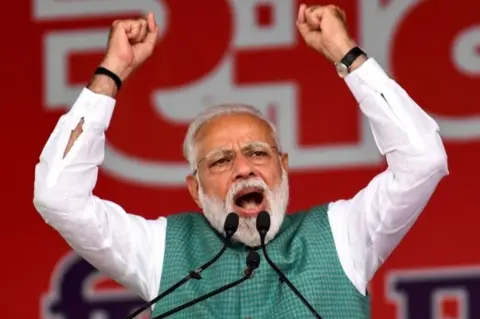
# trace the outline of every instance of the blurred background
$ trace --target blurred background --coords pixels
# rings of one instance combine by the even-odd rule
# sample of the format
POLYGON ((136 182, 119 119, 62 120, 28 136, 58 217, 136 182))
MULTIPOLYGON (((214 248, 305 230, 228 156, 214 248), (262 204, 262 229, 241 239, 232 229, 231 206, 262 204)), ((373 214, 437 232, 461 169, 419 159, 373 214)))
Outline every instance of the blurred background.
MULTIPOLYGON (((2 223, 1 304, 4 318, 59 318, 74 319, 123 318, 126 303, 141 303, 138 299, 99 274, 90 265, 74 254, 57 233, 44 223, 32 205, 34 168, 44 144, 58 119, 71 105, 103 56, 110 23, 115 19, 134 17, 149 11, 154 11, 161 30, 161 37, 153 57, 124 84, 109 131, 105 162, 100 171, 96 194, 122 205, 127 211, 151 218, 196 209, 183 184, 188 168, 181 154, 181 144, 189 121, 205 107, 216 103, 236 101, 256 105, 277 124, 284 147, 290 153, 292 198, 289 210, 294 211, 332 200, 351 197, 386 166, 377 150, 368 125, 343 81, 336 74, 333 66, 305 46, 296 31, 294 21, 299 3, 291 0, 23 0, 4 2, 2 11, 1 80, 0 132, 2 137, 1 170, 2 223)), ((476 0, 331 0, 346 11, 351 32, 362 46, 439 124, 449 157, 450 176, 444 179, 416 224, 375 277, 370 288, 374 318, 452 319, 480 317, 480 253, 477 247, 479 215, 480 157, 480 2, 476 0)))

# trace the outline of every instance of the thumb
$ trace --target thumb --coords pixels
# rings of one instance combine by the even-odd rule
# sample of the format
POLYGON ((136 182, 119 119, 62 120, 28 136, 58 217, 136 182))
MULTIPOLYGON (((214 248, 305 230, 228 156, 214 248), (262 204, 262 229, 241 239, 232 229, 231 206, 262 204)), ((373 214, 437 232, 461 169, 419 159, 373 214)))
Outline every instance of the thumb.
POLYGON ((110 51, 117 52, 124 51, 126 47, 127 48, 129 44, 129 40, 127 35, 127 31, 124 25, 120 22, 116 22, 112 27, 109 37, 107 45, 110 51))

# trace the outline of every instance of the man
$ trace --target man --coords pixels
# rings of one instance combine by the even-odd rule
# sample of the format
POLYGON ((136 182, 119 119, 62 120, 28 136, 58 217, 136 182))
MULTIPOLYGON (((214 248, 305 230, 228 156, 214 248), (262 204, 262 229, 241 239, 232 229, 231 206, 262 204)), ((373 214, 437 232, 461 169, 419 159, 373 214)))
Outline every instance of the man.
MULTIPOLYGON (((116 21, 113 26, 101 72, 96 73, 88 87, 84 89, 70 111, 62 117, 42 152, 36 171, 34 204, 47 223, 54 227, 76 251, 98 269, 147 300, 151 300, 218 252, 222 246, 223 224, 228 213, 235 212, 240 216, 240 223, 232 244, 221 258, 202 274, 203 279, 189 282, 153 306, 153 317, 239 278, 245 266, 245 258, 250 249, 257 249, 261 241, 255 226, 257 216, 262 209, 271 215, 271 226, 266 238, 267 248, 273 260, 323 318, 369 318, 367 284, 412 225, 428 201, 442 177, 448 174, 447 159, 436 124, 407 94, 400 86, 387 76, 375 61, 364 54, 348 34, 343 11, 334 6, 308 6, 300 5, 296 24, 306 44, 326 57, 344 80, 368 118, 380 152, 386 156, 389 167, 351 199, 328 203, 297 214, 285 215, 288 199, 288 155, 282 151, 274 126, 252 107, 241 105, 224 105, 207 109, 192 122, 185 138, 184 152, 193 172, 187 179, 189 192, 204 214, 180 214, 152 220, 129 214, 116 204, 96 197, 92 193, 104 154, 104 134, 111 118, 115 102, 114 97, 121 83, 152 54, 157 36, 157 29, 153 16, 135 20, 116 21)), ((232 289, 178 313, 175 318, 310 318, 312 314, 278 277, 266 262, 262 261, 253 278, 232 289)), ((324 187, 319 180, 317 193, 324 187)))

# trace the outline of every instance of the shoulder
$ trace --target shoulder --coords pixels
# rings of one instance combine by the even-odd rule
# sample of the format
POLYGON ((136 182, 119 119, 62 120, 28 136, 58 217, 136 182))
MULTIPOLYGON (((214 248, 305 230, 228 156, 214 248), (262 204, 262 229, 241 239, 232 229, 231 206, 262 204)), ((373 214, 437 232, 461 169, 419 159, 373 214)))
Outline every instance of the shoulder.
POLYGON ((350 210, 351 202, 350 200, 338 200, 328 204, 328 207, 326 208, 326 212, 328 216, 329 222, 333 230, 341 229, 345 227, 345 223, 348 219, 350 210))

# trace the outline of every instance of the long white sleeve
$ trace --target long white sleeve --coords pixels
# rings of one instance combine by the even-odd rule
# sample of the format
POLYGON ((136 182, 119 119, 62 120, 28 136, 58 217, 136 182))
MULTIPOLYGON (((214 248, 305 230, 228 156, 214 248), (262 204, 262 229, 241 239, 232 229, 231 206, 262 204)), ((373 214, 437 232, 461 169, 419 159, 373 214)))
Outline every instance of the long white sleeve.
POLYGON ((376 177, 350 200, 338 200, 329 206, 329 217, 340 260, 347 275, 360 292, 365 293, 367 284, 377 270, 391 253, 414 223, 433 193, 440 180, 448 174, 447 157, 438 132, 439 128, 433 119, 422 110, 397 83, 387 76, 375 60, 371 58, 346 77, 346 82, 359 104, 362 111, 368 118, 376 142, 380 152, 386 156, 388 168, 376 177))
POLYGON ((102 272, 139 295, 144 299, 150 299, 158 293, 164 254, 166 219, 148 220, 125 212, 119 205, 96 197, 93 193, 97 178, 98 168, 104 157, 105 137, 104 132, 108 127, 115 104, 113 99, 84 89, 69 112, 61 117, 43 150, 35 171, 34 205, 45 221, 60 233, 75 251, 102 272), (83 131, 65 158, 62 157, 72 132, 82 118, 84 118, 83 131))

